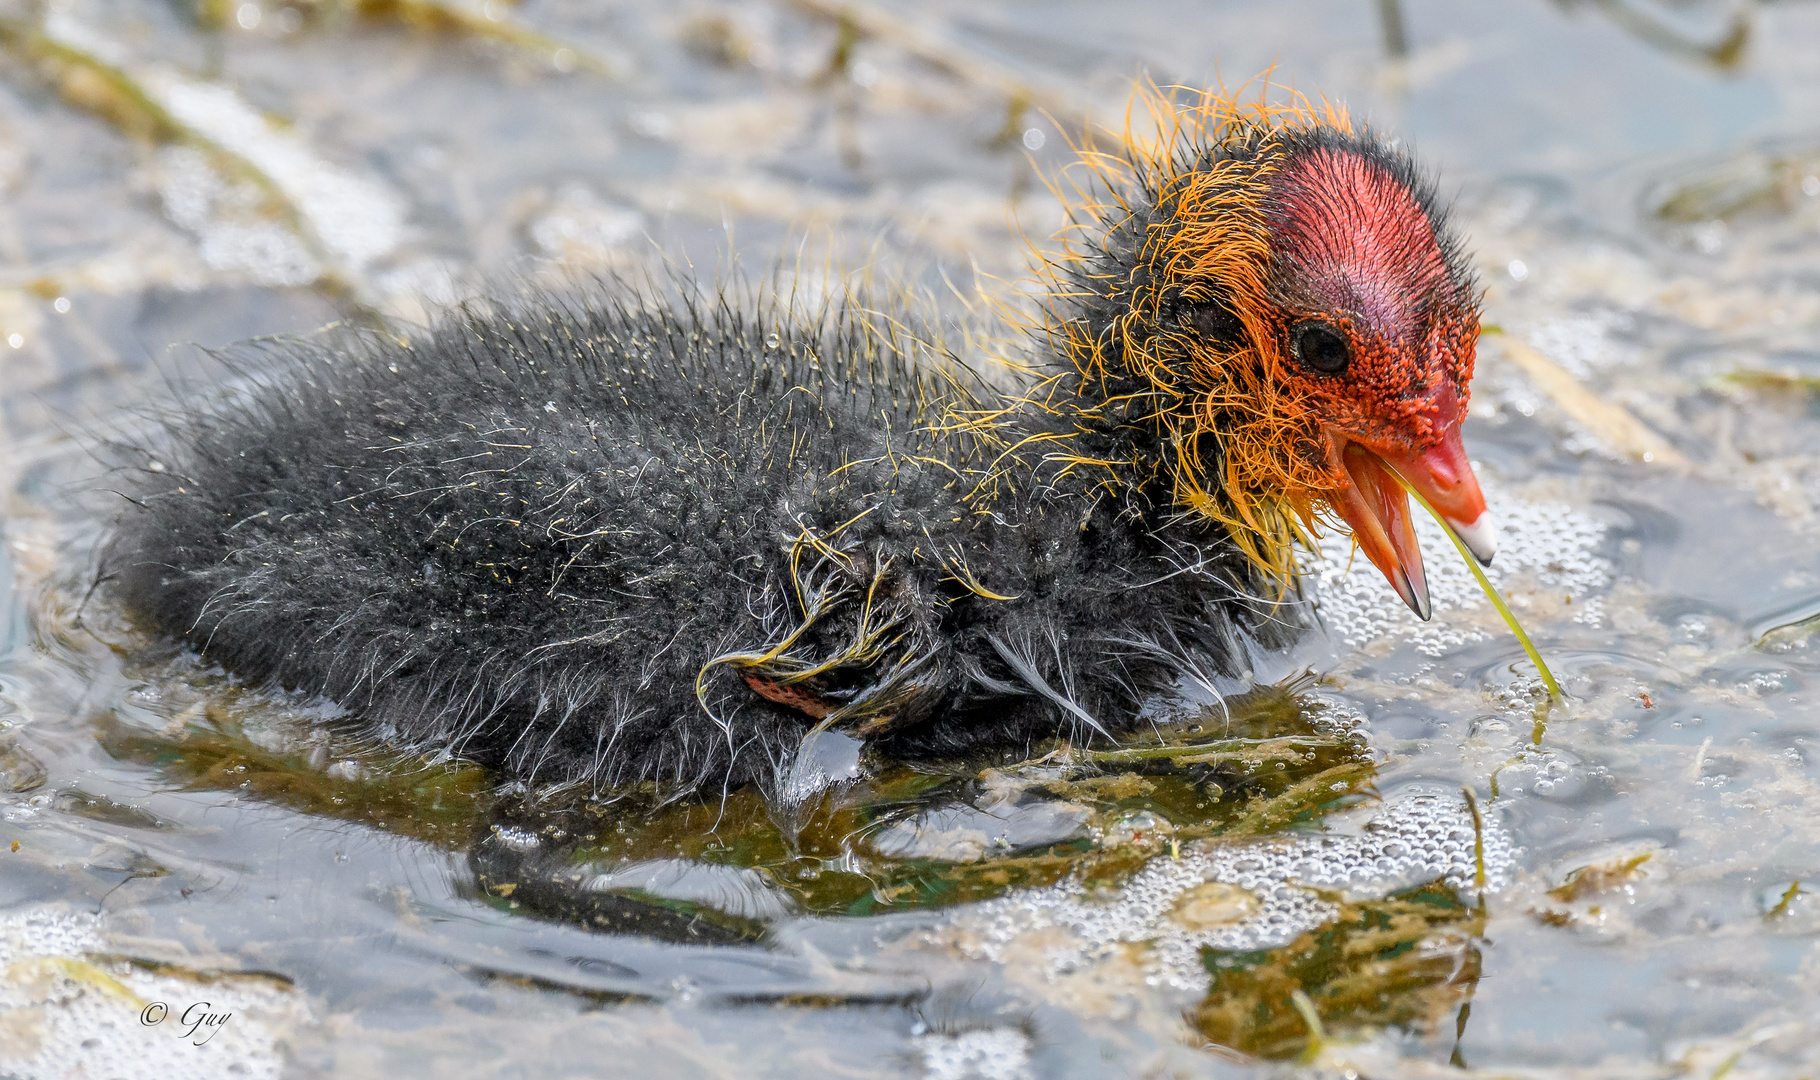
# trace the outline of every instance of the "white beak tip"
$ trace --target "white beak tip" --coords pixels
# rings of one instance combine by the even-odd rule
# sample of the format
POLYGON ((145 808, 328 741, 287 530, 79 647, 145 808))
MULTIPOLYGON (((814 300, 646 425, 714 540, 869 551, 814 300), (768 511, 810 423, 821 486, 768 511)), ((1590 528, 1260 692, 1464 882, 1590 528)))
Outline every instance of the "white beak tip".
POLYGON ((1498 533, 1488 510, 1470 524, 1449 523, 1462 541, 1482 565, 1490 565, 1499 545, 1498 533))

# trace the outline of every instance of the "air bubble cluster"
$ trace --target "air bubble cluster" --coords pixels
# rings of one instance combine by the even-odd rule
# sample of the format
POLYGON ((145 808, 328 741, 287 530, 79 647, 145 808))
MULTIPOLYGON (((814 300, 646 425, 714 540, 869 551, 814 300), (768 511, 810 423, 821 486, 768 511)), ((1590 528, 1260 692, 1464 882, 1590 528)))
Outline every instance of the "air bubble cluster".
POLYGON ((1437 882, 1476 895, 1481 835, 1486 892, 1496 892, 1508 882, 1516 856, 1508 835, 1488 813, 1480 830, 1459 794, 1415 790, 1366 821, 1356 834, 1276 838, 1258 842, 1208 842, 1154 859, 1110 899, 1089 895, 1079 880, 1008 895, 957 915, 945 937, 975 958, 1003 961, 1012 945, 1022 940, 1041 940, 1050 977, 1091 968, 1132 943, 1147 943, 1146 976, 1149 983, 1196 995, 1209 989, 1211 979, 1201 959, 1203 949, 1246 952, 1284 947, 1301 934, 1334 921, 1340 908, 1314 891, 1337 892, 1350 899, 1377 899, 1405 889, 1437 882), (1233 887, 1218 899, 1231 918, 1205 917, 1204 888, 1209 882, 1233 887), (1057 944, 1054 928, 1068 931, 1057 944))
POLYGON ((74 957, 103 950, 105 939, 100 931, 100 916, 84 913, 70 913, 55 909, 37 908, 0 916, 0 972, 29 957, 74 957))
POLYGON ((153 972, 97 955, 119 953, 98 916, 48 906, 0 914, 0 1030, 30 1035, 0 1039, 0 1075, 21 1080, 56 1080, 77 1076, 169 1080, 227 1076, 277 1079, 285 1070, 283 1045, 295 1045, 296 1030, 313 1022, 302 996, 264 976, 188 972, 178 966, 153 972))
POLYGON ((572 183, 558 191, 548 211, 529 225, 526 232, 539 250, 546 255, 578 265, 605 262, 629 241, 637 239, 645 229, 644 217, 637 210, 605 202, 586 186, 572 183))
POLYGON ((1030 1063, 1031 1039, 1025 1032, 1015 1029, 995 1028, 957 1033, 930 1033, 919 1040, 925 1076, 930 1080, 1028 1080, 1033 1075, 1030 1063))
POLYGON ((1318 727, 1344 739, 1368 740, 1371 733, 1371 723, 1369 715, 1362 709, 1347 701, 1321 695, 1309 695, 1302 698, 1304 716, 1318 727))
POLYGON ((227 87, 187 80, 164 72, 147 72, 144 85, 176 119, 256 167, 282 191, 324 249, 353 268, 362 269, 374 260, 391 252, 403 237, 405 212, 400 199, 376 181, 341 170, 316 155, 304 142, 275 126, 227 87))
MULTIPOLYGON (((1332 533, 1322 538, 1319 555, 1305 570, 1305 579, 1312 583, 1323 620, 1348 646, 1360 647, 1388 637, 1410 641, 1423 654, 1437 658, 1465 644, 1488 639, 1487 631, 1463 619, 1447 619, 1448 612, 1475 610, 1487 604, 1479 585, 1437 523, 1418 508, 1412 508, 1434 617, 1428 624, 1418 620, 1369 561, 1355 553, 1350 536, 1332 533)), ((1501 542, 1494 564, 1484 571, 1500 589, 1514 575, 1530 576, 1539 588, 1568 597, 1573 620, 1596 627, 1603 622, 1603 592, 1612 581, 1612 563, 1594 552, 1606 537, 1607 526, 1563 504, 1531 503, 1488 490, 1487 502, 1495 511, 1501 542)))
POLYGON ((213 270, 245 274, 256 283, 272 286, 292 286, 312 283, 322 272, 322 265, 298 236, 282 224, 260 218, 262 192, 250 183, 232 184, 219 173, 202 152, 187 146, 170 146, 155 157, 154 180, 165 211, 172 222, 196 235, 202 260, 213 270))
POLYGON ((1549 693, 1546 685, 1539 676, 1521 676, 1508 683, 1486 688, 1485 692, 1489 700, 1496 708, 1515 717, 1533 716, 1536 708, 1548 700, 1549 693))

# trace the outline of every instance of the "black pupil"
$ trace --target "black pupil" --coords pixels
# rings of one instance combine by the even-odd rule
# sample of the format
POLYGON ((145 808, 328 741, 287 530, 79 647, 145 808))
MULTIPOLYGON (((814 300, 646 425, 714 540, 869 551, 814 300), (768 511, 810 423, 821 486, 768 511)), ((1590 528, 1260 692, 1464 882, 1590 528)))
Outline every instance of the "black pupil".
POLYGON ((1347 368, 1350 358, 1350 349, 1345 338, 1335 330, 1322 324, 1303 324, 1296 336, 1296 350, 1299 361, 1305 368, 1323 374, 1339 374, 1347 368))

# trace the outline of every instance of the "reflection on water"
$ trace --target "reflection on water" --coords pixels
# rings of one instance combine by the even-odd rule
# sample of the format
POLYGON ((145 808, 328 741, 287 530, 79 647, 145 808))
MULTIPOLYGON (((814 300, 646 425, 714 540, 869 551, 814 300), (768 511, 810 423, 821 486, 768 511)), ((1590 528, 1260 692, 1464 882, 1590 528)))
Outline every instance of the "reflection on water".
POLYGON ((1592 1074, 1794 1075, 1820 1066, 1820 850, 1813 680, 1820 667, 1820 350, 1820 149, 1808 121, 1820 87, 1805 54, 1820 18, 1807 4, 1539 3, 1483 10, 1398 3, 1159 5, 646 4, 76 1, 0 7, 0 474, 0 973, 0 1070, 25 1076, 320 1073, 446 1075, 613 1068, 659 1076, 936 1076, 1227 1075, 1263 1058, 1387 1076, 1451 1066, 1592 1074), (832 233, 840 261, 927 266, 926 281, 1011 295, 1023 246, 1062 224, 1041 178, 1064 164, 1082 111, 1118 118, 1133 75, 1199 84, 1276 63, 1278 78, 1341 98, 1445 167, 1503 340, 1484 349, 1466 438, 1509 535, 1494 572, 1574 700, 1549 711, 1520 651, 1431 535, 1436 622, 1421 624, 1339 545, 1310 557, 1326 635, 1258 662, 1256 690, 1159 709, 1154 730, 1120 748, 1049 745, 1008 757, 887 765, 783 806, 748 790, 701 802, 630 790, 609 804, 508 787, 463 762, 410 757, 348 737, 334 707, 251 688, 134 634, 91 578, 108 497, 80 444, 127 430, 170 381, 206 388, 224 374, 194 348, 348 319, 417 318, 504 275, 563 278, 639 265, 653 247, 686 254, 705 275, 728 244, 765 256, 806 231, 832 233), (234 1015, 210 1042, 138 1018, 150 1003, 209 1001, 234 1015))

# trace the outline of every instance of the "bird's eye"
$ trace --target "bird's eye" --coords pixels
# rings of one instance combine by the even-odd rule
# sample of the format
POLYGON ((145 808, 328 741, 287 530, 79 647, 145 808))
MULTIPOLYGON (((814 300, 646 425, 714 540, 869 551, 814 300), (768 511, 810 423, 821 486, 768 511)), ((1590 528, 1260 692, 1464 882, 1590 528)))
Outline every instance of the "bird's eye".
POLYGON ((1298 323, 1291 331, 1291 342, 1295 357, 1304 369, 1323 375, 1339 375, 1347 370, 1351 357, 1351 348, 1344 335, 1329 323, 1314 320, 1298 323))

